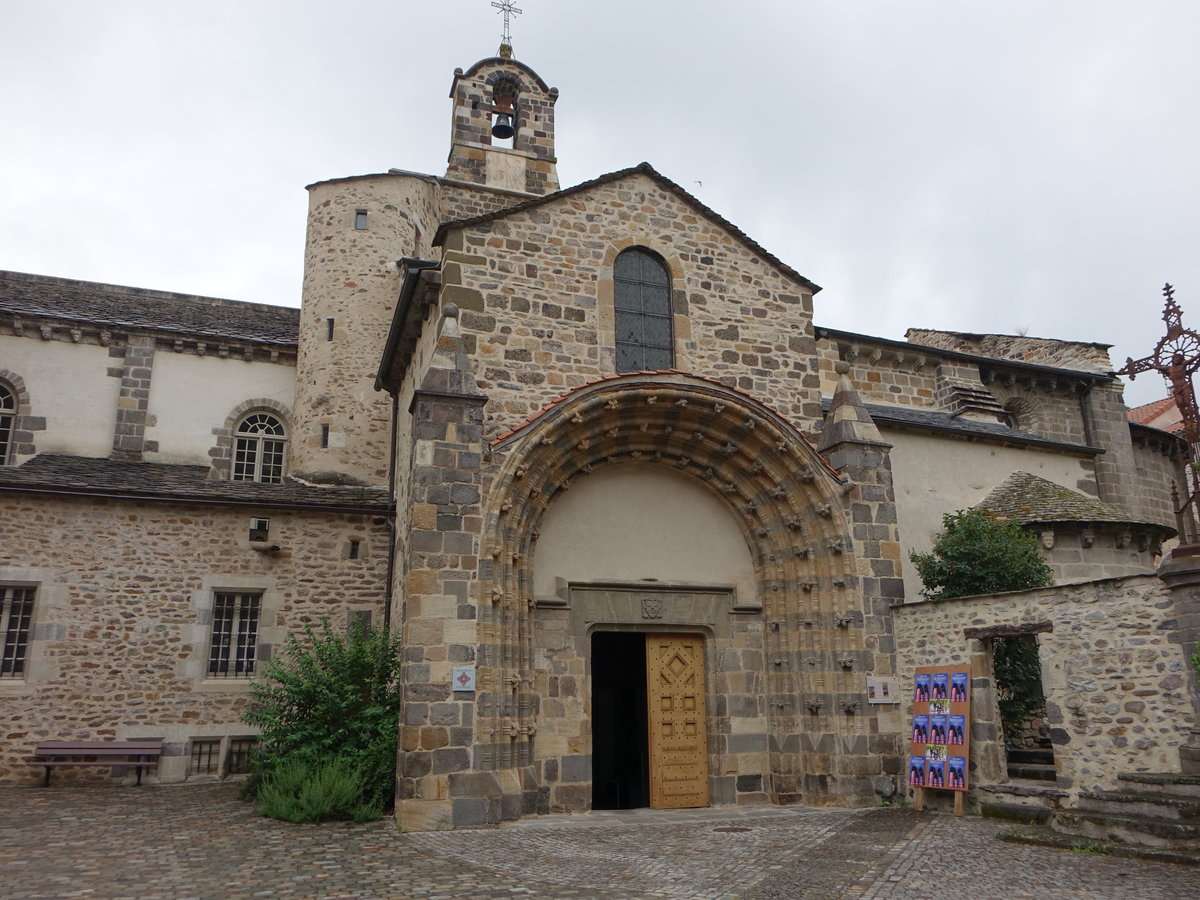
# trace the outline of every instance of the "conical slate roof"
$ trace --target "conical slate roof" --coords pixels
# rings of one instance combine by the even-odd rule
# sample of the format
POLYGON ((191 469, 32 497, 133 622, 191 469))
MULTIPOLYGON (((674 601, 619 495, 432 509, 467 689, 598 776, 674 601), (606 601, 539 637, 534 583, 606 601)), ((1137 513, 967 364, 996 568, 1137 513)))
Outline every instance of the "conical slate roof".
POLYGON ((1012 520, 1022 524, 1040 522, 1116 523, 1142 525, 1152 525, 1165 531, 1175 531, 1163 525, 1135 518, 1120 508, 1024 471, 1017 471, 985 497, 975 508, 997 517, 1012 520))

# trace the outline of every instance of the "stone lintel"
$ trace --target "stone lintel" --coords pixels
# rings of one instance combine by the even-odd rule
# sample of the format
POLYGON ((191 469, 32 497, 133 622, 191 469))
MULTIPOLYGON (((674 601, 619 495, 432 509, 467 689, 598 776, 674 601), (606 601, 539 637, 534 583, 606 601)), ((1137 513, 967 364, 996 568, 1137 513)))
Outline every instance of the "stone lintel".
POLYGON ((999 637, 1005 637, 1053 632, 1053 623, 1048 621, 1033 623, 1028 623, 1017 625, 1001 625, 965 628, 963 634, 967 639, 978 640, 984 640, 999 637))

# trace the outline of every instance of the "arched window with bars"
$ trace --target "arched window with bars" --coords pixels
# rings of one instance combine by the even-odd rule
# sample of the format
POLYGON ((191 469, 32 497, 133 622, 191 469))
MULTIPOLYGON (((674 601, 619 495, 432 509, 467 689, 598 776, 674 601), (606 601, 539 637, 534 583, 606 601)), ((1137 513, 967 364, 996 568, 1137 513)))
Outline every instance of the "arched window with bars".
POLYGON ((614 266, 614 286, 616 365, 618 373, 673 368, 674 363, 670 273, 661 258, 645 248, 636 247, 625 250, 617 256, 614 266))

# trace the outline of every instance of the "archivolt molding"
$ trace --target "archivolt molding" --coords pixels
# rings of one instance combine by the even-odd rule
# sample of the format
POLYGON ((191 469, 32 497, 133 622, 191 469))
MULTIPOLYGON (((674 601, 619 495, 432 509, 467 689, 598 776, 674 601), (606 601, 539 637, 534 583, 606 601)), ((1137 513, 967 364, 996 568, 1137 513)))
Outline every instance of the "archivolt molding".
MULTIPOLYGON (((848 604, 857 605, 854 549, 843 495, 848 488, 798 431, 774 411, 715 382, 674 372, 624 375, 580 388, 492 446, 493 454, 502 455, 485 510, 485 534, 493 536, 484 553, 491 558, 491 583, 483 585, 480 618, 486 641, 496 647, 494 684, 501 709, 479 711, 482 717, 523 718, 522 695, 532 682, 533 558, 542 518, 559 493, 570 489, 575 480, 603 466, 634 462, 666 465, 710 488, 732 510, 751 551, 766 629, 771 704, 777 716, 796 717, 800 691, 830 690, 819 671, 802 672, 801 655, 813 658, 826 649, 803 621, 828 620, 848 604)), ((512 765, 530 758, 529 749, 514 748, 512 765)))

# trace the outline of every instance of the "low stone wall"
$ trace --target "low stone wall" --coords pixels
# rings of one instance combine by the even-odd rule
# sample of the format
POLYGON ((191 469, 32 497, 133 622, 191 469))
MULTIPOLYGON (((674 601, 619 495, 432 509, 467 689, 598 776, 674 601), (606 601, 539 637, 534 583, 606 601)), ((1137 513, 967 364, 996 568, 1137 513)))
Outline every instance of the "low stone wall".
POLYGON ((1179 643, 1172 640, 1177 624, 1176 605, 1168 588, 1155 576, 1133 576, 1012 593, 913 603, 894 608, 897 663, 906 697, 911 697, 914 667, 970 663, 973 677, 971 784, 990 783, 1007 780, 991 664, 991 637, 999 634, 1037 631, 1047 705, 1046 719, 1054 746, 1058 787, 1069 792, 1072 800, 1081 791, 1116 788, 1119 772, 1179 772, 1181 748, 1196 723, 1187 691, 1187 665, 1179 643))

